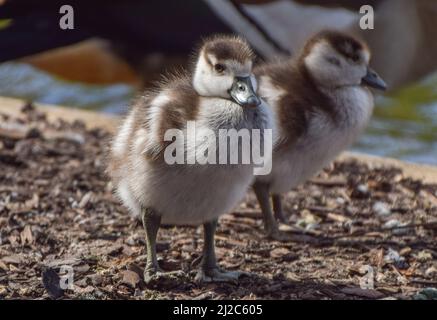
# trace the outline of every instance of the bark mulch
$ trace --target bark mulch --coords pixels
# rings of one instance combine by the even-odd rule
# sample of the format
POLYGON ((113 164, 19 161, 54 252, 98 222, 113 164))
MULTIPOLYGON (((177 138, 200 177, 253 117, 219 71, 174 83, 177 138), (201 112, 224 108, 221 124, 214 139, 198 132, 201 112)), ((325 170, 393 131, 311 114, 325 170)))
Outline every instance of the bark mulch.
POLYGON ((260 211, 252 193, 248 194, 243 204, 233 212, 221 218, 216 237, 218 261, 223 268, 248 271, 254 275, 242 279, 238 284, 195 284, 193 278, 202 245, 202 228, 184 227, 164 227, 159 231, 158 250, 163 270, 185 270, 189 280, 171 283, 155 288, 146 288, 142 280, 142 271, 145 265, 145 251, 144 232, 140 224, 132 218, 113 196, 105 172, 105 157, 110 134, 100 129, 86 129, 82 122, 47 121, 44 114, 27 104, 17 119, 0 114, 0 299, 44 299, 49 298, 72 299, 293 299, 388 299, 435 298, 435 290, 426 288, 437 288, 437 185, 430 185, 404 177, 400 169, 372 167, 352 161, 336 162, 311 181, 287 194, 283 205, 290 223, 281 227, 292 235, 292 241, 284 243, 267 240, 263 234, 260 211), (75 274, 73 283, 66 280, 71 271, 75 274), (59 283, 69 284, 67 289, 59 283))

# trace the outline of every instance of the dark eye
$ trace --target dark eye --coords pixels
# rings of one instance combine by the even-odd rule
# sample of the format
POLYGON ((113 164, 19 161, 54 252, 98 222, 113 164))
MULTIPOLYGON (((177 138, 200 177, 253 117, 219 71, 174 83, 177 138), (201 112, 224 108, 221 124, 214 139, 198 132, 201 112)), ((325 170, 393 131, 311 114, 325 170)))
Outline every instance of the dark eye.
POLYGON ((214 65, 214 67, 215 71, 219 73, 223 73, 226 69, 226 67, 222 64, 218 64, 214 65))
POLYGON ((326 60, 330 63, 337 66, 340 66, 340 60, 334 57, 327 57, 326 60))
POLYGON ((352 61, 356 63, 360 61, 360 56, 358 55, 353 55, 352 57, 352 61))

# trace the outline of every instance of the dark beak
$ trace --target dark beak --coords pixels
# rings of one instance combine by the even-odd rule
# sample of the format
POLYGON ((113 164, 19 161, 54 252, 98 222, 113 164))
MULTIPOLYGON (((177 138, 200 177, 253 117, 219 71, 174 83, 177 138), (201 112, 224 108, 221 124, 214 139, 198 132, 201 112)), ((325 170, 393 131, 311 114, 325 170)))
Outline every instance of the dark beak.
POLYGON ((383 79, 373 70, 369 68, 368 67, 367 74, 362 80, 362 84, 366 85, 373 88, 385 91, 387 89, 387 85, 383 79))
POLYGON ((254 91, 251 81, 251 77, 235 77, 234 82, 229 92, 230 95, 234 102, 235 102, 241 106, 250 106, 255 107, 260 105, 261 101, 254 91))

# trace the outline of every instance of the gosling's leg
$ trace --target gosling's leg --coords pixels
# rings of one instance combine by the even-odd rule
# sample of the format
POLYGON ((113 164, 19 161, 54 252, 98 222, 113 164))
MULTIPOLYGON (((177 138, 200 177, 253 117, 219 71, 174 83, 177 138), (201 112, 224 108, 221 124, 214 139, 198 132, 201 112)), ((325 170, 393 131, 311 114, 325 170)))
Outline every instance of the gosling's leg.
POLYGON ((264 223, 264 227, 267 237, 279 241, 287 241, 292 240, 290 236, 280 231, 278 224, 272 212, 271 207, 269 196, 269 188, 268 184, 257 182, 253 186, 254 191, 261 208, 264 223))
POLYGON ((217 266, 215 251, 215 244, 214 237, 217 224, 217 220, 215 220, 204 224, 204 242, 202 259, 200 265, 200 269, 196 276, 195 280, 198 282, 235 282, 243 275, 248 275, 248 273, 241 272, 235 271, 225 271, 221 269, 217 266))
POLYGON ((282 196, 279 194, 274 194, 272 195, 273 209, 274 215, 277 221, 284 223, 287 223, 286 219, 283 213, 282 200, 282 196))
POLYGON ((153 209, 149 208, 144 208, 142 211, 142 220, 146 235, 146 239, 147 259, 146 266, 144 272, 144 280, 146 284, 152 286, 157 284, 164 285, 166 284, 163 282, 170 283, 174 283, 179 277, 183 275, 183 271, 169 272, 165 272, 161 270, 158 264, 156 250, 156 243, 157 233, 159 229, 161 222, 161 216, 154 211, 153 209))

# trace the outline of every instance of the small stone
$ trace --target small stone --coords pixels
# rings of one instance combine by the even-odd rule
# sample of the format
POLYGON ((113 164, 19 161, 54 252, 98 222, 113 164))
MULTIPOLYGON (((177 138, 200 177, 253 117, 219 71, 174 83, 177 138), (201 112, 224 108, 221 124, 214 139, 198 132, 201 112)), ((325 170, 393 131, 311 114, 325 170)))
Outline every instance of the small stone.
POLYGON ((425 271, 425 275, 428 277, 433 278, 437 276, 437 268, 436 268, 433 266, 429 268, 425 271))
POLYGON ((78 206, 80 209, 84 209, 90 201, 93 194, 91 191, 87 193, 82 197, 82 198, 78 205, 78 206))
POLYGON ((352 193, 352 197, 357 198, 368 198, 370 194, 370 193, 368 185, 364 184, 360 184, 354 189, 352 193))
POLYGON ((137 245, 137 239, 135 235, 133 235, 126 239, 126 244, 131 245, 129 246, 133 246, 137 245))
POLYGON ((312 230, 318 227, 319 223, 320 223, 321 219, 312 214, 311 213, 310 211, 305 209, 301 213, 302 219, 299 219, 296 223, 297 227, 303 228, 307 230, 312 230))
POLYGON ((433 257, 431 253, 425 250, 421 251, 417 254, 417 260, 420 262, 426 262, 432 260, 433 257))
POLYGON ((97 274, 90 275, 89 278, 90 278, 93 285, 96 286, 100 286, 103 282, 103 277, 99 274, 95 273, 97 274))
POLYGON ((389 248, 387 253, 384 257, 384 261, 388 263, 392 263, 396 261, 401 261, 399 260, 404 259, 397 251, 392 249, 393 248, 389 248))
POLYGON ((90 268, 91 267, 87 264, 83 264, 83 265, 76 266, 74 270, 74 271, 79 273, 83 273, 87 272, 90 268))
POLYGON ((416 295, 414 297, 415 300, 437 300, 437 289, 435 288, 426 288, 422 290, 416 295))
POLYGON ((376 202, 373 206, 373 208, 372 208, 375 213, 380 216, 387 216, 391 214, 391 210, 388 204, 383 202, 376 202))
POLYGON ((384 230, 385 229, 388 229, 392 231, 393 234, 398 235, 403 235, 407 234, 412 230, 409 228, 407 228, 408 223, 403 223, 396 219, 392 219, 388 221, 383 225, 384 230))
POLYGON ((338 205, 344 205, 346 202, 346 200, 341 197, 337 197, 336 200, 335 200, 338 205))
POLYGON ((408 263, 403 256, 402 256, 396 251, 390 248, 389 248, 387 254, 383 257, 383 261, 386 263, 393 264, 397 269, 404 270, 408 269, 410 267, 408 263))
POLYGON ((141 290, 137 288, 136 290, 135 288, 134 295, 136 297, 140 297, 144 296, 144 291, 141 290))
POLYGON ((383 225, 383 228, 388 229, 393 229, 397 227, 401 226, 401 222, 399 220, 395 219, 392 219, 388 221, 383 225))

